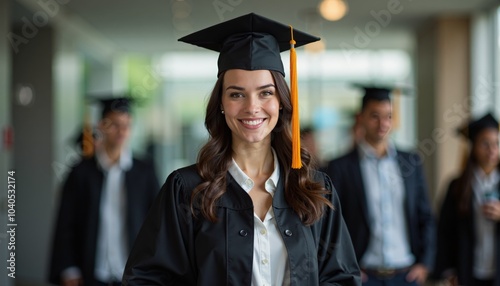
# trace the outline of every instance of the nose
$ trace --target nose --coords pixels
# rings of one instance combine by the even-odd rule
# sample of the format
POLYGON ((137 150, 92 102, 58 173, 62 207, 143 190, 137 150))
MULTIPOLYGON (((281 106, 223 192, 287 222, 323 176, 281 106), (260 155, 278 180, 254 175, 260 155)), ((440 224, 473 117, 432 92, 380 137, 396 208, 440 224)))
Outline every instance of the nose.
POLYGON ((245 110, 247 113, 254 114, 258 113, 261 107, 260 102, 256 96, 250 96, 248 97, 247 97, 245 110))

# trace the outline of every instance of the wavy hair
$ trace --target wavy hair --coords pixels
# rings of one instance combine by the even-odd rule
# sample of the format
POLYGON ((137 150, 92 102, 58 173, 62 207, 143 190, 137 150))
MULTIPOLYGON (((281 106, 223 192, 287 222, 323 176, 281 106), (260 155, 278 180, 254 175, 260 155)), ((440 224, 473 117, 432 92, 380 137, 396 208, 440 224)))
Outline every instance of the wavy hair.
MULTIPOLYGON (((283 76, 278 72, 270 71, 274 80, 278 97, 282 107, 277 123, 271 134, 271 145, 275 151, 285 179, 285 198, 287 202, 300 218, 305 225, 309 225, 320 219, 326 207, 334 208, 325 195, 331 193, 319 183, 314 181, 312 177, 314 170, 310 154, 302 147, 301 154, 303 167, 299 169, 291 169, 292 142, 291 137, 291 123, 292 107, 290 97, 290 91, 283 76)), ((222 103, 222 94, 224 73, 222 73, 215 84, 207 105, 205 120, 205 126, 209 134, 208 142, 199 151, 197 162, 197 170, 204 181, 194 189, 191 198, 191 210, 195 216, 194 205, 200 209, 202 215, 208 220, 213 222, 217 221, 216 212, 216 202, 226 191, 226 177, 232 158, 232 133, 220 111, 222 103)))

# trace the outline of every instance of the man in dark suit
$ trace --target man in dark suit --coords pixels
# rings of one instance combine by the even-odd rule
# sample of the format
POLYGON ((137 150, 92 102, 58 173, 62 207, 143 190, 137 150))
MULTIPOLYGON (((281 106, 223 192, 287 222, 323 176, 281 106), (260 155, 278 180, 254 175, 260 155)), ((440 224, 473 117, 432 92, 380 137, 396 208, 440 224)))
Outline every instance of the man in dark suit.
POLYGON ((152 164, 132 157, 131 153, 126 144, 130 136, 131 119, 130 102, 127 98, 114 98, 103 101, 102 117, 98 127, 103 136, 101 143, 96 147, 95 154, 82 159, 70 172, 63 187, 54 236, 49 278, 51 283, 69 286, 86 285, 120 285, 122 273, 132 244, 159 189, 159 184, 152 164))
POLYGON ((359 115, 359 122, 365 131, 364 138, 347 154, 331 161, 324 170, 332 179, 341 201, 342 211, 352 239, 358 261, 363 271, 363 285, 416 285, 423 284, 432 266, 435 248, 435 224, 428 199, 428 191, 423 172, 420 159, 418 155, 397 150, 388 138, 392 125, 392 107, 390 99, 390 90, 385 88, 365 88, 361 111, 359 115))

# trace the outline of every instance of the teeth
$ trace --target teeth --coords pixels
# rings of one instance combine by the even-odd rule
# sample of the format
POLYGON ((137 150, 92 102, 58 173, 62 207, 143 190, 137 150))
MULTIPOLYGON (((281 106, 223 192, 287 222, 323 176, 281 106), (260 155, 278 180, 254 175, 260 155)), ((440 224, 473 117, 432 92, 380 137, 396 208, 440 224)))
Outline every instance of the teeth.
POLYGON ((260 119, 256 120, 242 120, 243 123, 249 125, 256 125, 260 124, 263 120, 264 119, 260 119))

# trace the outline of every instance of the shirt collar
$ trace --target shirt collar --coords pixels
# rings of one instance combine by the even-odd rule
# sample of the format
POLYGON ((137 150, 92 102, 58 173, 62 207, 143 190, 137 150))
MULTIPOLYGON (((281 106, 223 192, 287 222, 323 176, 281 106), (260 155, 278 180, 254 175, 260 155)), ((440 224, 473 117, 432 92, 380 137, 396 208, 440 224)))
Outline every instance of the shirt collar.
POLYGON ((479 182, 483 182, 486 184, 495 184, 499 182, 500 180, 500 174, 498 170, 496 168, 488 175, 479 167, 475 167, 474 169, 474 173, 475 179, 479 182))
POLYGON ((381 158, 377 157, 376 153, 374 148, 364 140, 360 140, 359 145, 358 143, 359 149, 359 153, 362 159, 363 158, 377 159, 388 158, 396 158, 397 154, 396 148, 395 147, 393 143, 389 141, 387 144, 387 152, 385 156, 381 158))
POLYGON ((132 166, 132 158, 131 151, 127 148, 123 149, 120 154, 120 157, 117 163, 113 164, 104 149, 103 147, 102 149, 98 149, 96 152, 96 156, 99 166, 104 170, 109 171, 111 168, 116 166, 124 171, 125 171, 129 170, 132 166))
MULTIPOLYGON (((228 170, 231 175, 238 184, 248 193, 253 187, 253 180, 242 171, 233 158, 228 170)), ((278 184, 278 182, 280 175, 280 171, 278 159, 274 149, 272 147, 272 151, 274 160, 274 170, 270 177, 266 180, 265 187, 268 192, 273 196, 278 184)))

